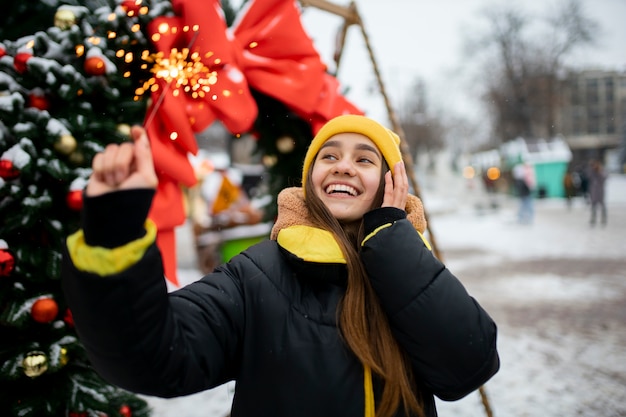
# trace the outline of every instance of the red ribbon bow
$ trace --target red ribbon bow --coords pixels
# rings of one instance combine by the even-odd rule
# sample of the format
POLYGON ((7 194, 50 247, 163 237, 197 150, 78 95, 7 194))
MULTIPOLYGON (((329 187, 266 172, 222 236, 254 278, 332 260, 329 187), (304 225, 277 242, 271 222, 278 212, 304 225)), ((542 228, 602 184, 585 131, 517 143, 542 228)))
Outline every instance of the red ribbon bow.
POLYGON ((172 0, 175 16, 155 18, 148 26, 149 33, 157 50, 167 58, 174 47, 180 51, 188 47, 191 53, 198 53, 199 61, 210 71, 216 74, 204 96, 194 96, 177 88, 174 81, 156 78, 159 88, 152 93, 152 104, 148 110, 147 128, 152 147, 155 165, 160 181, 151 212, 159 230, 172 229, 185 221, 180 185, 193 186, 197 180, 188 158, 189 153, 194 154, 198 151, 194 133, 203 131, 216 120, 220 120, 231 133, 244 133, 252 127, 258 111, 250 88, 277 99, 310 123, 314 133, 328 120, 341 114, 363 114, 338 92, 339 81, 326 72, 326 68, 300 20, 300 11, 295 0, 252 0, 231 30, 227 28, 219 0, 172 0))

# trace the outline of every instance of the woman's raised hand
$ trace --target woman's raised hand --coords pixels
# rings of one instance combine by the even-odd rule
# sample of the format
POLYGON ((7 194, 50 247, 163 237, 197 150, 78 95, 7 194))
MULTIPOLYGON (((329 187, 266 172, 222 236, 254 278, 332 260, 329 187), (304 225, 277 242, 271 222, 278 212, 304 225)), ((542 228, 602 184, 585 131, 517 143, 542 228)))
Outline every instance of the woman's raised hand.
POLYGON ((409 185, 405 166, 403 162, 399 162, 395 164, 393 172, 393 178, 390 170, 385 175, 385 186, 383 202, 381 207, 394 207, 405 210, 408 196, 409 185))
POLYGON ((139 126, 133 126, 131 130, 131 137, 134 141, 120 144, 110 144, 101 152, 96 155, 91 163, 93 171, 86 189, 87 196, 96 196, 110 192, 128 189, 147 188, 156 188, 158 181, 154 168, 149 141, 145 129, 139 126))

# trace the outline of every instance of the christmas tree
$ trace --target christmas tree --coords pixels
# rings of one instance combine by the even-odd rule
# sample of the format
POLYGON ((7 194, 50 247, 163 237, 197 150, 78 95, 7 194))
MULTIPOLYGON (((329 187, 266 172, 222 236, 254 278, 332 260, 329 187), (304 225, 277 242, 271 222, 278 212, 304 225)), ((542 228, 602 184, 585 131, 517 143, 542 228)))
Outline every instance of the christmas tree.
POLYGON ((152 2, 149 7, 133 0, 119 2, 102 0, 58 7, 45 30, 36 28, 31 34, 0 43, 0 362, 0 415, 7 416, 144 416, 150 412, 144 399, 105 383, 92 369, 73 327, 71 313, 66 307, 60 284, 60 263, 65 237, 78 228, 83 189, 89 174, 92 157, 109 143, 128 140, 130 125, 141 124, 145 117, 147 97, 138 95, 136 88, 150 78, 149 65, 142 59, 148 46, 144 26, 157 16, 168 13, 169 2, 152 2))
POLYGON ((91 367, 77 335, 60 287, 60 266, 65 238, 79 227, 83 190, 90 174, 92 157, 108 144, 126 141, 132 124, 144 124, 149 133, 159 180, 152 217, 161 214, 157 242, 164 253, 165 272, 175 278, 176 256, 160 245, 172 245, 173 229, 184 215, 181 188, 197 180, 187 157, 197 148, 194 135, 218 119, 228 128, 234 141, 242 133, 253 133, 266 160, 272 197, 286 186, 299 186, 302 157, 317 127, 338 114, 360 112, 338 93, 338 83, 327 71, 300 22, 296 2, 280 0, 253 1, 231 35, 225 33, 236 15, 228 1, 207 0, 82 0, 58 4, 50 0, 37 9, 15 6, 15 12, 0 19, 6 29, 23 16, 24 28, 0 31, 4 35, 17 35, 0 43, 0 414, 14 416, 142 416, 150 413, 144 399, 105 383, 91 367), (43 28, 41 16, 28 15, 39 10, 53 21, 43 28))
POLYGON ((297 187, 301 185, 302 162, 309 144, 313 138, 313 132, 310 124, 293 112, 278 100, 259 92, 253 91, 255 99, 259 106, 259 114, 254 125, 254 131, 257 137, 258 150, 263 156, 263 161, 266 168, 268 191, 271 197, 270 203, 263 209, 266 220, 272 221, 277 214, 276 198, 279 192, 286 187, 297 187))

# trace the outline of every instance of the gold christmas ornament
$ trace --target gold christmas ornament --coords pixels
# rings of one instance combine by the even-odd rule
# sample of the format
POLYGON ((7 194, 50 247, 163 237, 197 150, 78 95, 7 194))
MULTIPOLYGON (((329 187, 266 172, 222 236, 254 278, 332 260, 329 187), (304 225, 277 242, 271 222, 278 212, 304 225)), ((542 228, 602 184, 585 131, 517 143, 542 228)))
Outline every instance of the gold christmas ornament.
POLYGON ((278 158, 274 155, 264 155, 262 158, 262 162, 265 167, 270 168, 276 164, 278 160, 278 158))
POLYGON ((72 135, 68 134, 62 134, 59 139, 54 145, 55 150, 60 153, 64 155, 68 155, 72 153, 76 149, 77 145, 77 141, 72 135))
POLYGON ((122 123, 117 125, 117 131, 121 134, 129 138, 130 138, 131 132, 131 126, 128 124, 122 123))
POLYGON ((69 356, 67 348, 63 347, 60 349, 59 358, 59 363, 62 367, 66 365, 69 361, 69 356))
POLYGON ((69 154, 68 161, 69 159, 70 163, 76 166, 82 166, 85 162, 85 157, 83 153, 79 151, 75 151, 69 154))
POLYGON ((284 154, 290 153, 294 150, 295 146, 295 142, 293 138, 289 136, 283 136, 279 138, 278 138, 276 142, 276 146, 279 151, 280 152, 284 154))
POLYGON ((34 378, 39 376, 46 372, 48 368, 48 360, 46 356, 43 352, 38 351, 34 351, 28 353, 22 362, 23 370, 24 374, 30 378, 34 378))
POLYGON ((54 21, 54 25, 62 30, 67 30, 71 28, 76 23, 77 19, 75 14, 71 10, 60 8, 55 14, 54 21))

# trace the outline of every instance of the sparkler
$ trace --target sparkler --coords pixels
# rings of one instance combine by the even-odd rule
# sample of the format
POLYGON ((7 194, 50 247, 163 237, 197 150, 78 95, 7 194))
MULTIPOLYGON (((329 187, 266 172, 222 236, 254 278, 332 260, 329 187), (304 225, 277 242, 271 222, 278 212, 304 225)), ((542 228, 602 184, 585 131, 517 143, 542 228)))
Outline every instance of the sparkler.
POLYGON ((157 79, 161 79, 166 81, 166 85, 160 95, 150 112, 144 123, 144 128, 148 127, 154 118, 166 95, 171 88, 175 87, 177 92, 181 89, 186 93, 190 93, 194 98, 202 97, 210 91, 210 86, 216 83, 217 79, 217 72, 211 71, 202 63, 201 58, 198 52, 189 53, 198 36, 198 31, 196 30, 188 46, 180 51, 174 49, 170 52, 170 56, 165 58, 163 53, 159 52, 154 59, 154 65, 151 71, 155 75, 144 83, 143 88, 138 89, 139 95, 149 90, 154 91, 158 90, 157 79))

